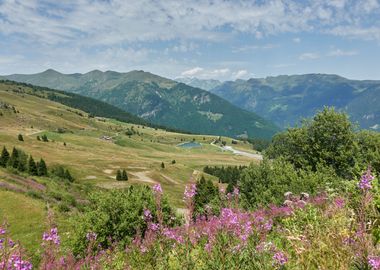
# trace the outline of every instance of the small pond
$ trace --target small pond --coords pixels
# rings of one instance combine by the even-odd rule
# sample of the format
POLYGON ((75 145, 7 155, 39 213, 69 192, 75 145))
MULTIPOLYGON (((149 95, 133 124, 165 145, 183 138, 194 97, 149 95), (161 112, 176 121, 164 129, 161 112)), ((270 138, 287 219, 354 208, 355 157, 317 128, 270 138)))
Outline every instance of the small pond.
POLYGON ((190 149, 191 148, 197 148, 201 147, 201 144, 197 142, 184 142, 186 143, 182 143, 177 145, 178 147, 190 149))

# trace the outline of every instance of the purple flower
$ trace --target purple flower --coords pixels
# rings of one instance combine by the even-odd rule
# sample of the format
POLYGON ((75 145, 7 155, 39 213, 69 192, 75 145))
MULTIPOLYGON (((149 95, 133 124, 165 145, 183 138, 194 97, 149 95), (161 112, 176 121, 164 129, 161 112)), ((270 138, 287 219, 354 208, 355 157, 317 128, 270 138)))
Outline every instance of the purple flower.
POLYGON ((239 194, 239 189, 236 187, 234 187, 233 194, 236 196, 240 195, 239 194))
POLYGON ((158 183, 157 185, 156 183, 153 187, 153 189, 154 193, 158 194, 162 194, 163 192, 160 184, 158 183))
POLYGON ((9 246, 12 248, 15 246, 15 242, 10 239, 8 241, 9 246))
POLYGON ((0 228, 0 235, 4 235, 6 232, 6 230, 2 228, 0 228))
POLYGON ((345 206, 345 200, 343 198, 339 197, 335 199, 334 202, 337 208, 341 209, 342 208, 345 206))
POLYGON ((275 253, 273 257, 274 263, 278 265, 285 265, 283 264, 287 263, 288 259, 286 255, 280 251, 279 251, 275 253))
POLYGON ((366 173, 363 174, 358 185, 360 189, 364 190, 368 190, 372 188, 372 183, 371 183, 375 176, 371 175, 371 170, 369 167, 366 172, 366 173))
POLYGON ((86 235, 86 239, 89 241, 95 241, 97 238, 97 234, 94 232, 88 232, 86 235))
POLYGON ((150 223, 149 225, 149 229, 153 231, 154 231, 154 232, 159 230, 159 224, 154 223, 150 223))
POLYGON ((144 220, 146 221, 150 221, 152 219, 152 215, 150 210, 148 209, 144 209, 143 216, 144 214, 144 220))
POLYGON ((369 257, 368 260, 368 264, 370 265, 373 270, 379 270, 380 268, 380 256, 375 256, 377 257, 369 257))
POLYGON ((194 184, 189 184, 191 185, 186 185, 184 195, 184 199, 187 200, 185 199, 190 199, 194 197, 196 193, 196 185, 194 184))
POLYGON ((42 240, 48 242, 52 242, 57 245, 60 245, 60 238, 58 234, 58 229, 56 228, 52 228, 49 233, 45 232, 43 234, 42 240))

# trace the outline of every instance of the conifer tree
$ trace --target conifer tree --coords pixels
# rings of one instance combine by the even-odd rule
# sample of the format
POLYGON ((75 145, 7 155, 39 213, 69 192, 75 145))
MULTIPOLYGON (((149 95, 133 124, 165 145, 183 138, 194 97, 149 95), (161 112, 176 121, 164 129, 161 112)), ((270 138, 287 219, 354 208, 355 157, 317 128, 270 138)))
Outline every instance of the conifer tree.
POLYGON ((122 180, 127 181, 128 180, 128 176, 126 170, 123 170, 122 173, 122 180))
POLYGON ((43 134, 45 135, 42 135, 42 141, 47 142, 49 141, 47 135, 43 134))
POLYGON ((18 162, 17 170, 21 172, 27 171, 26 170, 27 168, 26 163, 26 159, 19 157, 18 162))
POLYGON ((30 155, 28 163, 28 173, 33 176, 38 175, 37 165, 36 164, 32 156, 30 155))
POLYGON ((68 169, 66 169, 64 174, 64 178, 71 182, 75 181, 74 180, 74 179, 70 173, 68 169))
POLYGON ((6 167, 7 164, 10 157, 9 152, 7 150, 5 146, 4 145, 0 158, 0 166, 2 167, 6 167))
POLYGON ((161 168, 164 169, 165 167, 165 165, 163 161, 161 164, 161 168))
POLYGON ((120 170, 117 170, 116 179, 117 180, 119 181, 122 180, 122 175, 120 170))
POLYGON ((37 140, 40 141, 41 141, 41 140, 40 136, 37 136, 37 140))
POLYGON ((18 137, 19 142, 20 141, 24 141, 22 134, 19 134, 18 137))
POLYGON ((18 150, 14 147, 12 151, 12 153, 8 161, 8 166, 14 168, 18 168, 19 159, 19 155, 18 150))
POLYGON ((47 174, 47 167, 45 161, 41 158, 39 162, 38 161, 38 166, 37 168, 39 177, 40 176, 47 176, 48 172, 47 174))

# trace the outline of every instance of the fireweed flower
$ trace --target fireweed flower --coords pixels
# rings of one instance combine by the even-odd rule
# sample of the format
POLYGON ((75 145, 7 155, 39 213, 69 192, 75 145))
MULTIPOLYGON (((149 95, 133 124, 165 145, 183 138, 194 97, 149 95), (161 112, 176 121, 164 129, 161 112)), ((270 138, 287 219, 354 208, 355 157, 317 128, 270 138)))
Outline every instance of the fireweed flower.
POLYGON ((57 245, 60 245, 60 237, 59 237, 57 228, 53 228, 49 231, 51 232, 45 232, 44 231, 42 240, 48 242, 52 242, 57 245))
POLYGON ((278 265, 282 265, 281 266, 287 263, 288 259, 286 255, 280 251, 279 251, 275 253, 273 257, 274 263, 274 264, 278 265))
POLYGON ((152 219, 152 215, 150 210, 148 209, 144 209, 144 214, 143 212, 144 218, 145 221, 150 221, 152 219))
POLYGON ((190 184, 192 185, 186 185, 184 195, 184 200, 190 199, 194 197, 196 193, 196 185, 194 184, 190 184))
POLYGON ((0 228, 0 235, 4 235, 6 232, 6 230, 2 228, 0 228))
POLYGON ((373 270, 380 270, 380 256, 375 256, 377 257, 369 257, 368 262, 369 266, 370 265, 373 270))
POLYGON ((94 232, 88 232, 86 235, 86 239, 89 241, 95 241, 97 238, 97 234, 94 232))
POLYGON ((335 199, 334 202, 335 206, 340 209, 344 207, 345 205, 345 200, 343 198, 339 197, 335 199))
POLYGON ((156 183, 153 187, 153 189, 154 193, 158 194, 162 194, 163 192, 160 184, 158 183, 157 185, 156 183))
POLYGON ((236 187, 234 187, 233 194, 236 196, 240 195, 239 194, 239 189, 236 187))
POLYGON ((358 185, 360 189, 364 190, 368 190, 372 188, 372 183, 371 183, 375 176, 371 175, 371 170, 369 167, 366 172, 366 173, 363 174, 360 180, 358 185))

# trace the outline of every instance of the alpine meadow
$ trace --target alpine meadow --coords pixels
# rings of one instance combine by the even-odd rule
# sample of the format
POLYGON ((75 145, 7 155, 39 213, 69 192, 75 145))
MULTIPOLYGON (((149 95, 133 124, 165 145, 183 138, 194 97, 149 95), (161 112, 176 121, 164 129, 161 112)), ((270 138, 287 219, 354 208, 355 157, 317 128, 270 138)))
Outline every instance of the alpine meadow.
POLYGON ((304 0, 197 0, 185 1, 140 0, 24 1, 2 0, 0 8, 0 270, 194 270, 246 270, 380 270, 380 9, 380 0, 304 0))

